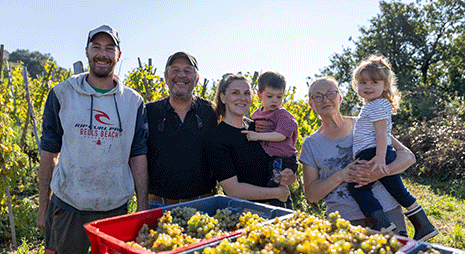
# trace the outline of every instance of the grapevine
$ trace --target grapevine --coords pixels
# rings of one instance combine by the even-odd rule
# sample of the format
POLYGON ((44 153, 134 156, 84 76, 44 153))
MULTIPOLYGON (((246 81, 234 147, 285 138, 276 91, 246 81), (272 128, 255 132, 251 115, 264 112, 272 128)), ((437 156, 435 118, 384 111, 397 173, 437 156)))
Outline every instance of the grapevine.
POLYGON ((0 94, 0 152, 0 197, 2 197, 6 186, 15 186, 19 180, 25 173, 25 168, 27 161, 25 154, 21 150, 21 149, 17 144, 18 131, 14 127, 9 125, 12 121, 7 112, 6 108, 8 108, 9 101, 5 98, 3 94, 0 94))

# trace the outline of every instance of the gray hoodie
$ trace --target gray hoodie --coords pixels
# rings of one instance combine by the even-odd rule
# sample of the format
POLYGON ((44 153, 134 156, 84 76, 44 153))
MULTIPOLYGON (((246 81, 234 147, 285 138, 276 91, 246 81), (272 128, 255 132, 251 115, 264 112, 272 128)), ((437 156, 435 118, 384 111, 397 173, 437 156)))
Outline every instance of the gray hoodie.
POLYGON ((116 87, 109 92, 104 94, 98 93, 89 85, 85 79, 89 73, 83 73, 71 77, 67 80, 57 85, 50 91, 43 114, 43 127, 40 148, 53 153, 60 153, 58 163, 54 170, 50 187, 54 194, 65 203, 81 211, 108 211, 124 205, 134 194, 134 184, 129 162, 130 157, 146 154, 147 150, 146 146, 147 126, 144 103, 142 97, 134 90, 125 86, 118 80, 116 87))

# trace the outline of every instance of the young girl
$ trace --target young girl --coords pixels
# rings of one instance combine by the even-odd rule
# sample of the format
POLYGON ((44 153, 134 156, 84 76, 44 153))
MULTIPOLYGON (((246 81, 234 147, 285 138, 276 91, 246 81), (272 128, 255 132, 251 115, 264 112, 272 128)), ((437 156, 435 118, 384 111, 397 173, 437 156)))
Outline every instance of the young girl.
MULTIPOLYGON (((356 159, 369 161, 373 166, 372 170, 379 170, 387 175, 379 180, 393 197, 408 211, 404 213, 416 229, 413 239, 424 241, 438 234, 437 230, 430 222, 421 206, 416 202, 416 198, 410 194, 403 184, 400 175, 389 175, 387 165, 396 159, 396 153, 391 144, 390 134, 392 125, 391 120, 391 112, 397 108, 400 97, 395 86, 396 78, 388 59, 382 56, 373 55, 361 62, 354 71, 352 81, 353 88, 365 103, 361 110, 354 129, 354 137, 353 154, 356 159)), ((389 221, 383 211, 382 207, 371 191, 373 183, 356 189, 356 183, 349 183, 348 187, 349 191, 360 207, 365 216, 374 221, 374 229, 380 230, 384 228, 390 231, 395 230, 395 225, 389 221)))

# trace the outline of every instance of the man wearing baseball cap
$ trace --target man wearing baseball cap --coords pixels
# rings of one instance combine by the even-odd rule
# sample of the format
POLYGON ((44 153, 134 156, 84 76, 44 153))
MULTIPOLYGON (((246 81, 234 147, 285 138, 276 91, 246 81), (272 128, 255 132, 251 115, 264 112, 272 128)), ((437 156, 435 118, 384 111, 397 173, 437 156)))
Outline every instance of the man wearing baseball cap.
POLYGON ((141 96, 135 91, 123 85, 113 71, 120 57, 120 40, 117 31, 107 25, 103 25, 89 32, 87 40, 86 53, 90 71, 75 75, 53 87, 48 96, 43 115, 43 128, 40 146, 41 154, 39 173, 39 206, 37 224, 40 229, 45 230, 45 250, 54 253, 88 253, 90 242, 82 225, 95 220, 126 214, 128 202, 136 190, 137 202, 137 210, 147 209, 147 171, 146 146, 147 126, 144 101, 141 96))
POLYGON ((147 140, 148 154, 147 152, 149 181, 148 194, 149 209, 187 201, 212 195, 216 193, 216 183, 202 158, 202 144, 207 133, 217 126, 217 119, 211 101, 193 95, 193 91, 199 80, 197 59, 187 52, 177 52, 170 56, 167 61, 164 76, 169 89, 169 97, 146 104, 149 129, 149 136, 147 140))

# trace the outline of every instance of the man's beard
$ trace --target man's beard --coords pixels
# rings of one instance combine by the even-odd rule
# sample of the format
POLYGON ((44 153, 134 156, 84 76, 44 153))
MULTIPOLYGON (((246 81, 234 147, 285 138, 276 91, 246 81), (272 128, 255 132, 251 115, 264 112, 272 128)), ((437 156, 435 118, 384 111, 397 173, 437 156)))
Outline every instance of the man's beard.
POLYGON ((192 98, 193 94, 193 88, 189 87, 185 89, 182 89, 176 88, 173 86, 169 86, 169 91, 170 95, 173 99, 182 101, 186 101, 192 98))
POLYGON ((105 69, 100 69, 96 68, 95 60, 96 61, 102 60, 106 61, 108 59, 104 59, 98 58, 100 59, 94 58, 95 59, 89 62, 90 72, 94 75, 99 78, 108 78, 106 77, 112 76, 114 68, 116 64, 117 63, 113 63, 110 59, 110 65, 105 69))

